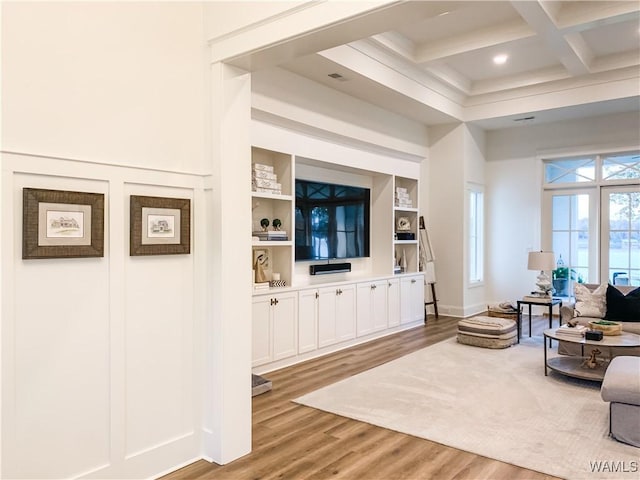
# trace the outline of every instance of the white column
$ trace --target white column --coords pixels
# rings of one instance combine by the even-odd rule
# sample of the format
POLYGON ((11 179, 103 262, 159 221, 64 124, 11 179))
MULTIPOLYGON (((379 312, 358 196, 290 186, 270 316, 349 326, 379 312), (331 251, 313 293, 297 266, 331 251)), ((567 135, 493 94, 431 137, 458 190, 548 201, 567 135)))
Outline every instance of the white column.
POLYGON ((203 457, 220 464, 225 464, 251 451, 251 254, 250 161, 251 155, 249 135, 251 104, 251 75, 239 69, 216 62, 211 68, 211 130, 212 134, 211 155, 212 176, 206 193, 208 253, 208 311, 203 341, 205 354, 203 420, 203 457))

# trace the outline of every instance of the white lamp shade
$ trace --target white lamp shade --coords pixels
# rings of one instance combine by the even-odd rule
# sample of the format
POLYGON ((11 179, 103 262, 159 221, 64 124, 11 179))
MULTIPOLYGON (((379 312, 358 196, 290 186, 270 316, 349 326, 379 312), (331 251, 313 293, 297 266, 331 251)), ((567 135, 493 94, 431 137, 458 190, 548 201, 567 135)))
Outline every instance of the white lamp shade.
POLYGON ((546 271, 555 269, 556 265, 555 257, 553 252, 529 252, 528 257, 528 270, 546 271))

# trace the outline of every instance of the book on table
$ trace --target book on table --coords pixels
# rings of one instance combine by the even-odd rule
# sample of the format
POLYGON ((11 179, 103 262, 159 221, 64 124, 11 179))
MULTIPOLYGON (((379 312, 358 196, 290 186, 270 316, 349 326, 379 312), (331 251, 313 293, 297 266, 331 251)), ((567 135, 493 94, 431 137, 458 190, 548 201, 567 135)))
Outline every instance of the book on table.
POLYGON ((556 329, 556 334, 563 335, 578 337, 584 336, 588 328, 582 325, 578 325, 571 327, 565 324, 566 325, 562 325, 556 329))
POLYGON ((529 302, 542 303, 548 303, 552 301, 552 297, 545 296, 531 295, 527 295, 523 296, 523 301, 529 302))

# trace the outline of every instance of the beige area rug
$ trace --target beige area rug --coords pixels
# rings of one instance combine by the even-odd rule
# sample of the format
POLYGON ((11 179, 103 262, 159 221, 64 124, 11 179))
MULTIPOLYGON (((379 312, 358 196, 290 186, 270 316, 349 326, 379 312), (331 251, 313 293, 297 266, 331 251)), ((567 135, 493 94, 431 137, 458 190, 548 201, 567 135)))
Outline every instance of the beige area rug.
POLYGON ((526 468, 567 479, 640 479, 640 449, 617 442, 608 436, 608 404, 601 400, 598 383, 575 380, 555 374, 544 377, 542 338, 525 339, 518 345, 502 350, 493 350, 458 344, 454 339, 444 341, 296 399, 297 403, 426 439, 526 468))

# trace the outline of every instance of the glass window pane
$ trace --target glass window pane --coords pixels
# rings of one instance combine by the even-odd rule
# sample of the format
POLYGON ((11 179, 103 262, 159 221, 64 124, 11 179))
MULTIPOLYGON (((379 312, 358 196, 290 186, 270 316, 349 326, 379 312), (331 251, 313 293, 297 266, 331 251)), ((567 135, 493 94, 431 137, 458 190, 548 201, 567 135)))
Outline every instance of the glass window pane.
POLYGON ((552 239, 552 248, 557 260, 561 254, 563 259, 566 267, 567 266, 570 258, 570 236, 569 232, 553 232, 552 239))
POLYGON ((640 152, 635 152, 622 155, 612 156, 608 156, 603 159, 602 173, 603 180, 610 180, 631 179, 640 178, 640 152))
POLYGON ((631 194, 625 193, 613 193, 608 197, 610 198, 609 205, 609 226, 610 230, 627 230, 630 226, 629 222, 631 211, 631 194))
POLYGON ((593 182, 595 179, 595 159, 591 157, 576 158, 549 160, 545 162, 545 183, 562 183, 593 182))
POLYGON ((570 226, 570 196, 566 195, 561 196, 554 196, 552 200, 552 230, 568 230, 570 226))

